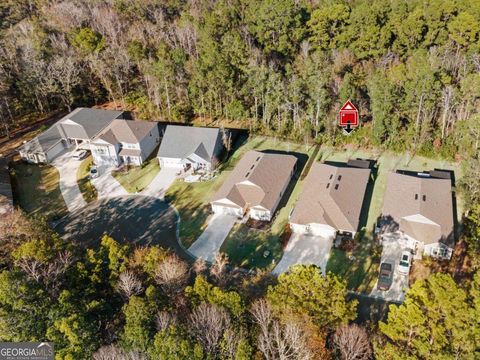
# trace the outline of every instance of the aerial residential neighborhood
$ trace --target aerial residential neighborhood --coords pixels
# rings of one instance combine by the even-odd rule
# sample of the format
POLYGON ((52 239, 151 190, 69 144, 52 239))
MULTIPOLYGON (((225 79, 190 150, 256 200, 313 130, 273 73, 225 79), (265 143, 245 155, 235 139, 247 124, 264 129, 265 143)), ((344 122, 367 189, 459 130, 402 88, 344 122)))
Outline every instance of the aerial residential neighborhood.
POLYGON ((480 17, 480 3, 458 0, 320 2, 285 0, 219 1, 90 0, 8 0, 0 5, 0 359, 51 360, 305 360, 480 359, 480 17))

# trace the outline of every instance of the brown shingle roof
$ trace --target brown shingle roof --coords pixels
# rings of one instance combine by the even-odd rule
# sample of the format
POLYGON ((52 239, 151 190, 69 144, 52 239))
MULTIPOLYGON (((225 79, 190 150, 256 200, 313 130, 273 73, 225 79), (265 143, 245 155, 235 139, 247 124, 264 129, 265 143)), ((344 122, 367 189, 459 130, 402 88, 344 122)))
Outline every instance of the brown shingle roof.
POLYGON ((148 121, 144 121, 122 120, 118 119, 113 121, 109 126, 98 135, 98 137, 107 142, 114 144, 122 142, 123 143, 137 143, 150 134, 150 133, 158 124, 155 122, 148 121))
POLYGON ((439 242, 443 242, 448 245, 452 243, 453 239, 454 224, 451 185, 451 180, 431 177, 425 174, 424 176, 417 176, 414 174, 391 172, 388 176, 384 203, 382 212, 382 216, 387 217, 392 217, 395 222, 400 225, 400 229, 410 236, 426 244, 439 242))
POLYGON ((226 198, 239 206, 243 208, 247 205, 251 207, 259 206, 264 208, 273 212, 278 200, 283 194, 281 194, 282 190, 285 186, 289 182, 297 160, 295 156, 280 154, 266 153, 255 151, 248 151, 242 158, 219 190, 213 198, 212 203, 226 198))
POLYGON ((290 222, 305 225, 313 223, 322 224, 327 224, 339 230, 353 231, 357 231, 359 223, 360 214, 370 173, 370 169, 351 167, 338 166, 321 163, 314 163, 306 179, 303 191, 290 217, 290 222))

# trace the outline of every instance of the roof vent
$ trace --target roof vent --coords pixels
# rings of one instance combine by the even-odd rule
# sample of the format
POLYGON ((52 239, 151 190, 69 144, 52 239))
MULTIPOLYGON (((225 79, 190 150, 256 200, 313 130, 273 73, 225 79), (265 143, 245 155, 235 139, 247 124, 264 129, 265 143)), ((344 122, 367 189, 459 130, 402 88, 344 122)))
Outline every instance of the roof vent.
POLYGON ((259 157, 261 156, 257 157, 256 161, 258 162, 259 161, 261 157, 259 157))
POLYGON ((335 186, 335 190, 338 190, 339 186, 339 184, 336 184, 335 186))
POLYGON ((415 200, 418 200, 418 194, 415 194, 415 200))
POLYGON ((342 177, 342 175, 339 175, 338 177, 338 181, 340 181, 342 177))
POLYGON ((426 195, 424 195, 422 196, 424 203, 426 200, 426 195))
POLYGON ((250 172, 249 172, 244 176, 247 177, 250 175, 250 172))
POLYGON ((330 179, 334 178, 333 177, 333 174, 331 174, 329 178, 330 179))
POLYGON ((330 185, 330 183, 327 183, 326 188, 328 189, 330 185))
POLYGON ((250 169, 252 170, 255 166, 254 164, 253 164, 250 169))

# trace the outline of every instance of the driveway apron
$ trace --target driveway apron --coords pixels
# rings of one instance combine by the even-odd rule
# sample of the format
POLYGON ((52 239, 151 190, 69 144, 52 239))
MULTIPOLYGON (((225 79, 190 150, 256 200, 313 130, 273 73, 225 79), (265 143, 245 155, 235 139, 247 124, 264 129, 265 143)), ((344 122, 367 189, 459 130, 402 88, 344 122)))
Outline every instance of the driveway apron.
POLYGON ((83 207, 87 204, 83 198, 77 183, 77 171, 81 163, 81 161, 73 159, 70 152, 66 152, 54 160, 52 164, 58 169, 60 176, 59 186, 66 205, 69 211, 72 212, 77 210, 83 207))
POLYGON ((128 195, 127 191, 123 187, 111 174, 113 168, 108 166, 98 166, 99 177, 91 180, 91 181, 97 190, 98 197, 99 199, 104 198, 121 196, 128 195))
POLYGON ((198 258, 202 258, 208 262, 213 262, 223 242, 235 223, 238 219, 235 216, 219 214, 214 214, 210 219, 207 228, 191 246, 188 250, 193 255, 198 258))
POLYGON ((288 271, 289 267, 296 264, 313 264, 319 266, 323 275, 325 273, 331 247, 333 243, 333 238, 329 237, 315 236, 296 233, 292 233, 291 237, 282 257, 280 261, 273 271, 274 274, 279 274, 288 271))
POLYGON ((145 195, 160 198, 158 199, 163 199, 166 192, 171 185, 177 177, 177 173, 180 169, 170 168, 162 168, 149 185, 142 191, 142 195, 145 195))

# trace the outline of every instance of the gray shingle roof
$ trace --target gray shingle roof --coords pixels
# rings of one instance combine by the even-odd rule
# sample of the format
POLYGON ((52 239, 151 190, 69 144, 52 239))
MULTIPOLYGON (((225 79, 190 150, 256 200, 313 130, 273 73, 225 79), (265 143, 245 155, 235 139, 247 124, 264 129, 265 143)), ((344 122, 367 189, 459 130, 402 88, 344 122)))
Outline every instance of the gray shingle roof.
POLYGON ((66 137, 89 140, 94 137, 114 120, 120 117, 123 113, 123 111, 86 108, 77 108, 60 120, 57 124, 63 130, 66 137), (76 124, 65 124, 69 120, 76 124))
POLYGON ((208 161, 213 157, 217 140, 220 135, 220 129, 216 128, 194 127, 187 126, 167 125, 158 153, 157 157, 178 158, 183 159, 194 153, 198 156, 208 161))
POLYGON ((46 152, 55 145, 63 139, 56 125, 54 124, 48 129, 42 133, 22 146, 21 150, 31 153, 42 153, 46 152))

